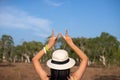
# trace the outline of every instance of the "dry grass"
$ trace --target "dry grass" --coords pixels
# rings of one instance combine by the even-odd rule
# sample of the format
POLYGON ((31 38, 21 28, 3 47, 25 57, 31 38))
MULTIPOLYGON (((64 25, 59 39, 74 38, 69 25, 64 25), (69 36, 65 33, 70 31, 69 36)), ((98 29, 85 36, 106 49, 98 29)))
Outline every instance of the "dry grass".
MULTIPOLYGON (((38 75, 37 75, 35 71, 32 62, 31 64, 23 63, 13 63, 12 65, 8 66, 8 65, 4 63, 0 63, 0 80, 40 80, 38 75)), ((120 80, 120 67, 111 67, 107 68, 103 67, 105 68, 101 67, 88 67, 82 79, 83 80, 120 80)), ((44 69, 49 72, 49 68, 45 65, 43 65, 44 69)), ((71 71, 72 72, 74 72, 77 68, 77 66, 76 66, 72 68, 71 71)))

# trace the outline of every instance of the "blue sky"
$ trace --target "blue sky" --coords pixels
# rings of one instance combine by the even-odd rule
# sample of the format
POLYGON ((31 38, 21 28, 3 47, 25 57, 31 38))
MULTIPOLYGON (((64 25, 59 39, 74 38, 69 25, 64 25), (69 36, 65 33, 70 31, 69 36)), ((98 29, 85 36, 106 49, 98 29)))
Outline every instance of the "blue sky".
POLYGON ((97 36, 100 36, 101 32, 106 32, 114 36, 119 40, 120 40, 120 0, 0 0, 0 35, 1 37, 4 33, 5 34, 11 35, 14 39, 15 44, 20 44, 24 41, 39 41, 44 42, 44 39, 45 41, 47 37, 51 35, 51 30, 54 29, 55 33, 56 34, 61 31, 64 35, 66 29, 68 29, 69 33, 72 37, 84 37, 88 38, 92 37, 93 38, 97 36))

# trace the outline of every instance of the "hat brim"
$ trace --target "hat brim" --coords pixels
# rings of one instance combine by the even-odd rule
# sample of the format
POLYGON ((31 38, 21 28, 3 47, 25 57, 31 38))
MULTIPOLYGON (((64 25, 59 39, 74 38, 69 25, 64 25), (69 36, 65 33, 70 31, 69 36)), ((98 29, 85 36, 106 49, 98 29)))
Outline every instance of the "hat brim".
POLYGON ((69 62, 65 64, 55 64, 51 63, 52 58, 51 60, 50 58, 47 62, 47 66, 50 68, 59 70, 63 70, 68 69, 74 66, 75 64, 75 60, 71 58, 69 58, 69 62))

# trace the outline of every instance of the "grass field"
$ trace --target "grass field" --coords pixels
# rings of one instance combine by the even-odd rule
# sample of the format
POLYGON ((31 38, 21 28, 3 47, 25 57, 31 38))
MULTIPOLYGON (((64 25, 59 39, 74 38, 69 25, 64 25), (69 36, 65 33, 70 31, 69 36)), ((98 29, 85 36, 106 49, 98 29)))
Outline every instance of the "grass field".
MULTIPOLYGON (((32 63, 28 64, 29 63, 13 63, 9 66, 5 63, 0 63, 0 80, 40 80, 38 75, 37 75, 35 71, 32 63)), ((82 79, 83 80, 120 80, 120 67, 108 67, 110 68, 106 67, 88 67, 82 79)), ((43 66, 45 70, 49 72, 49 68, 45 65, 41 65, 43 66)), ((72 72, 74 72, 77 68, 77 66, 76 66, 72 68, 71 71, 72 72)))

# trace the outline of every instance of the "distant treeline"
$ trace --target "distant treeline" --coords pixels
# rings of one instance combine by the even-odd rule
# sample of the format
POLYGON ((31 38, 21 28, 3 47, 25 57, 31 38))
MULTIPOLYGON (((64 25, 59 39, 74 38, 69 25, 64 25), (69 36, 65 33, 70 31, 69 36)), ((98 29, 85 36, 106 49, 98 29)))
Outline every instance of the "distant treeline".
MULTIPOLYGON (((89 60, 88 65, 102 65, 106 66, 113 65, 120 66, 120 42, 117 40, 115 36, 108 34, 110 33, 102 32, 100 36, 98 37, 92 38, 88 38, 82 37, 72 38, 74 43, 82 50, 83 50, 85 54, 89 57, 89 60)), ((20 45, 15 46, 14 44, 14 40, 13 40, 12 36, 8 35, 2 35, 0 39, 0 62, 10 62, 8 63, 15 62, 23 62, 30 63, 34 55, 36 55, 38 51, 42 49, 43 48, 45 44, 47 44, 49 37, 48 38, 44 44, 41 42, 34 41, 28 42, 25 41, 20 45)), ((80 60, 73 50, 70 48, 62 38, 59 38, 58 41, 55 46, 54 49, 50 50, 51 51, 44 55, 40 61, 41 62, 46 62, 50 57, 51 59, 51 55, 54 50, 59 48, 64 49, 68 51, 70 57, 74 58, 76 60, 76 64, 77 66, 80 62, 80 60)))

